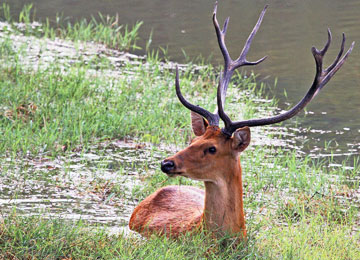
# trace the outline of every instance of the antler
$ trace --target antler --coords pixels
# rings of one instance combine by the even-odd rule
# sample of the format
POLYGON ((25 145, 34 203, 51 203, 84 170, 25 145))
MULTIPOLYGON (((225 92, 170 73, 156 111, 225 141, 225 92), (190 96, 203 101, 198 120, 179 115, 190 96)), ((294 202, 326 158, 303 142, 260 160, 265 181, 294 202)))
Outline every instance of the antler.
POLYGON ((218 110, 217 108, 213 114, 202 107, 193 105, 184 98, 180 90, 179 78, 178 73, 178 67, 176 67, 176 79, 175 83, 176 89, 176 93, 181 103, 190 110, 199 114, 208 120, 209 124, 212 125, 218 126, 220 117, 225 123, 224 118, 228 118, 226 114, 223 111, 223 107, 225 100, 228 85, 233 74, 234 70, 242 66, 249 65, 254 65, 258 64, 267 58, 266 56, 254 62, 247 61, 246 56, 250 48, 251 43, 255 35, 259 28, 265 14, 268 5, 265 6, 257 22, 249 36, 243 49, 240 55, 235 61, 231 59, 230 55, 225 44, 225 37, 229 20, 229 17, 226 19, 222 30, 221 30, 218 22, 216 17, 217 7, 218 2, 216 1, 213 13, 213 22, 218 40, 219 46, 223 55, 224 59, 224 70, 219 82, 218 93, 217 102, 218 100, 218 110))
POLYGON ((242 66, 249 65, 256 65, 260 63, 268 57, 266 56, 254 62, 247 61, 246 56, 250 48, 251 43, 260 26, 266 11, 268 5, 266 5, 261 13, 259 18, 257 22, 249 36, 246 42, 240 55, 235 61, 231 59, 229 53, 225 44, 225 39, 228 23, 230 18, 229 17, 225 20, 222 31, 216 17, 217 10, 217 6, 218 2, 216 1, 213 14, 213 21, 218 41, 219 46, 224 58, 224 70, 219 82, 219 87, 221 91, 221 108, 224 104, 226 95, 227 88, 230 80, 233 74, 234 70, 242 66))
POLYGON ((176 78, 175 83, 176 89, 176 93, 180 101, 184 106, 190 110, 199 114, 205 118, 206 118, 209 124, 209 125, 218 126, 219 124, 219 116, 218 114, 214 114, 199 106, 196 106, 187 101, 183 96, 180 89, 179 78, 178 70, 178 66, 176 66, 176 78))
POLYGON ((229 17, 225 20, 222 31, 216 18, 217 6, 216 1, 213 14, 213 21, 220 49, 224 58, 224 70, 220 77, 217 92, 217 110, 212 113, 199 106, 196 106, 188 102, 181 93, 179 81, 178 68, 176 68, 176 93, 181 103, 190 110, 199 114, 208 120, 210 125, 218 126, 220 117, 226 126, 221 130, 225 135, 230 136, 237 129, 246 126, 250 127, 257 126, 268 125, 278 123, 291 118, 301 111, 320 91, 340 68, 346 60, 351 52, 355 43, 353 42, 348 50, 341 59, 343 53, 345 44, 345 37, 344 32, 340 51, 333 63, 323 71, 323 58, 329 47, 332 39, 330 30, 328 28, 328 40, 323 49, 320 51, 313 46, 311 50, 316 63, 316 73, 313 84, 300 102, 288 111, 282 114, 268 118, 247 120, 243 121, 233 122, 224 111, 224 106, 228 85, 235 69, 247 65, 256 65, 265 60, 266 56, 254 62, 249 62, 246 57, 253 39, 260 26, 268 6, 266 5, 261 13, 257 22, 249 36, 241 53, 236 60, 232 60, 225 44, 225 37, 229 20, 229 17))
POLYGON ((239 128, 246 126, 250 127, 268 125, 278 123, 291 118, 301 111, 319 92, 334 75, 340 68, 346 60, 351 52, 355 43, 353 42, 348 50, 341 59, 344 49, 345 41, 345 37, 344 32, 340 50, 338 55, 332 64, 327 68, 323 71, 323 58, 327 51, 330 45, 332 37, 329 28, 328 31, 328 39, 323 49, 320 51, 313 46, 311 50, 315 60, 316 64, 316 74, 312 85, 306 94, 300 102, 288 111, 276 116, 268 118, 248 120, 236 122, 232 122, 224 112, 225 117, 220 115, 226 126, 222 130, 224 134, 231 136, 234 131, 239 128))

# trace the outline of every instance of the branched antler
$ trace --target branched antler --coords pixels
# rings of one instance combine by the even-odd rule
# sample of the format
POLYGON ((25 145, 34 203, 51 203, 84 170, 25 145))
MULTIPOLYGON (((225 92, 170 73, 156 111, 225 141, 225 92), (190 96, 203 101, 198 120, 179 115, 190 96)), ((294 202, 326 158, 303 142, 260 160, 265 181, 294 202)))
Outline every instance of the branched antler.
POLYGON ((230 18, 229 17, 225 20, 224 25, 221 31, 216 15, 217 11, 217 1, 215 4, 213 15, 213 22, 215 29, 218 41, 219 46, 224 58, 224 70, 221 77, 219 81, 217 103, 218 107, 218 111, 216 111, 216 115, 217 113, 223 121, 227 117, 223 111, 228 85, 233 74, 234 70, 242 66, 249 65, 254 65, 258 64, 263 61, 268 57, 266 56, 254 62, 249 62, 246 57, 253 39, 258 30, 260 26, 266 11, 268 5, 266 5, 261 13, 259 18, 248 38, 239 57, 235 60, 236 61, 232 60, 228 51, 225 43, 225 39, 228 23, 230 18))
POLYGON ((354 46, 355 42, 353 42, 348 50, 342 58, 341 57, 343 53, 346 39, 344 33, 343 36, 341 47, 338 55, 333 63, 329 67, 324 70, 322 69, 323 65, 323 59, 330 45, 332 39, 330 30, 328 28, 328 40, 323 49, 319 50, 314 47, 313 46, 311 50, 315 60, 316 64, 316 74, 312 85, 306 94, 300 102, 288 111, 276 116, 268 118, 248 120, 236 122, 232 122, 230 119, 226 122, 226 126, 223 130, 224 134, 230 135, 237 129, 246 126, 252 127, 255 126, 260 126, 273 124, 281 122, 291 118, 303 109, 319 92, 328 82, 340 68, 346 60, 351 52, 354 46))
POLYGON ((176 88, 176 93, 181 103, 186 107, 192 111, 197 113, 201 115, 208 120, 209 124, 219 126, 219 119, 226 116, 223 111, 223 107, 225 100, 228 85, 233 74, 234 70, 242 66, 249 65, 256 65, 265 60, 267 56, 264 57, 255 62, 251 62, 247 61, 246 56, 250 48, 251 43, 255 35, 259 28, 265 14, 267 8, 267 4, 264 8, 255 26, 250 34, 240 55, 235 61, 231 59, 230 55, 227 49, 225 42, 225 37, 228 24, 229 20, 229 17, 225 20, 224 25, 222 30, 221 30, 216 17, 217 7, 218 1, 215 4, 213 15, 213 22, 218 40, 219 46, 224 57, 224 70, 219 82, 220 96, 220 100, 218 95, 218 104, 221 103, 218 107, 214 113, 212 113, 203 108, 194 105, 187 101, 183 96, 180 90, 179 78, 178 73, 178 68, 176 68, 176 80, 175 84, 176 88))
POLYGON ((250 127, 257 126, 268 125, 278 123, 291 118, 299 112, 312 100, 334 75, 340 68, 346 60, 351 52, 355 43, 354 41, 343 57, 345 42, 345 35, 343 34, 342 44, 339 53, 333 63, 323 71, 323 58, 329 47, 332 39, 330 30, 328 28, 328 39, 323 49, 319 50, 314 47, 311 50, 316 63, 316 73, 313 84, 300 102, 288 111, 282 114, 268 118, 247 120, 243 121, 233 122, 224 111, 224 106, 228 85, 235 69, 247 65, 255 65, 265 60, 267 56, 253 62, 249 62, 246 57, 251 45, 252 41, 260 26, 266 11, 267 5, 263 9, 257 22, 249 36, 241 53, 236 60, 232 60, 225 44, 225 37, 229 20, 229 16, 225 21, 221 30, 216 17, 217 7, 216 1, 213 14, 213 21, 220 49, 224 58, 224 70, 220 76, 217 92, 217 110, 212 113, 198 106, 193 105, 186 100, 182 95, 180 90, 178 70, 176 67, 176 92, 179 99, 184 106, 193 111, 201 115, 208 120, 210 125, 219 125, 219 117, 223 120, 225 127, 221 130, 225 135, 230 136, 237 129, 246 126, 250 127))

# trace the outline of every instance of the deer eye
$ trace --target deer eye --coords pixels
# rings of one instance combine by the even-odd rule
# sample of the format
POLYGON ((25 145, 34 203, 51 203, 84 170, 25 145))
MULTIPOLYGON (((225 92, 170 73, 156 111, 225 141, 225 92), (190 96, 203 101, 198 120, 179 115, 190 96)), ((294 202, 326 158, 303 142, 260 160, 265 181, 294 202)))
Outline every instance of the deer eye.
POLYGON ((212 147, 208 148, 209 153, 211 154, 215 154, 216 153, 216 149, 213 145, 212 147))

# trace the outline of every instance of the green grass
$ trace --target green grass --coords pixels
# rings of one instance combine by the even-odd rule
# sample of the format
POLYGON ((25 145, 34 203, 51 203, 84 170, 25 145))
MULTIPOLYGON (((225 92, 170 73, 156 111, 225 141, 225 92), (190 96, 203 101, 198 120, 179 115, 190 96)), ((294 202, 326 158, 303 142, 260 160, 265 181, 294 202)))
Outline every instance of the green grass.
POLYGON ((59 219, 44 219, 40 217, 17 217, 13 215, 6 218, 0 225, 0 257, 7 259, 60 259, 64 258, 77 259, 201 259, 347 259, 357 259, 360 254, 359 242, 360 236, 352 233, 348 226, 340 224, 326 223, 322 218, 316 217, 305 219, 295 224, 280 225, 274 221, 274 217, 266 214, 259 223, 249 222, 250 230, 248 240, 242 243, 236 244, 228 237, 215 241, 212 236, 202 233, 185 235, 177 240, 169 239, 165 237, 153 237, 147 240, 142 239, 136 236, 110 235, 101 227, 89 227, 81 221, 72 223, 59 219))
MULTIPOLYGON (((129 62, 120 67, 115 67, 108 57, 91 57, 85 62, 75 62, 70 66, 61 65, 60 58, 55 56, 54 60, 34 68, 26 63, 26 57, 32 57, 25 47, 14 40, 13 35, 35 35, 43 39, 42 45, 46 46, 46 39, 57 36, 69 40, 88 41, 92 38, 114 48, 119 48, 120 42, 108 43, 106 39, 127 27, 111 26, 117 18, 100 18, 100 26, 94 19, 88 22, 79 22, 73 25, 60 23, 52 28, 49 21, 37 27, 29 26, 34 19, 29 5, 24 8, 17 21, 25 24, 25 29, 3 30, 4 35, 0 40, 0 176, 8 188, 15 182, 16 195, 22 195, 21 177, 26 185, 45 183, 50 187, 62 187, 61 179, 69 173, 72 155, 76 152, 80 163, 87 167, 85 158, 81 158, 81 152, 95 153, 103 157, 92 164, 90 175, 100 173, 90 184, 83 184, 81 192, 102 193, 105 205, 112 197, 123 198, 127 188, 122 183, 102 178, 101 173, 110 170, 123 177, 131 169, 140 173, 140 183, 132 187, 132 200, 140 200, 160 187, 171 184, 203 185, 199 182, 178 178, 168 178, 157 168, 151 171, 158 152, 165 157, 168 153, 162 151, 158 144, 185 147, 191 136, 189 112, 177 101, 174 88, 174 70, 163 68, 158 53, 154 52, 136 63, 129 62), (107 156, 113 155, 102 144, 108 140, 129 138, 148 143, 149 160, 145 162, 140 161, 128 166, 111 166, 107 156), (65 158, 62 171, 31 170, 32 160, 39 157, 44 159, 65 158), (120 72, 113 76, 109 71, 120 72)), ((259 145, 248 148, 242 156, 244 176, 244 201, 249 237, 246 243, 236 245, 227 237, 220 241, 215 241, 206 234, 187 235, 177 240, 157 236, 146 240, 136 236, 110 235, 103 226, 94 227, 86 222, 72 222, 56 217, 51 218, 38 216, 24 217, 15 208, 11 214, 3 213, 0 219, 0 259, 247 259, 360 259, 359 206, 357 199, 360 167, 358 161, 346 162, 352 169, 339 168, 333 169, 327 167, 327 161, 314 160, 306 156, 299 158, 295 151, 287 152, 277 147, 259 145)), ((255 75, 245 78, 238 74, 234 77, 236 87, 230 86, 227 107, 233 117, 250 118, 260 116, 258 107, 270 109, 276 101, 264 104, 252 101, 263 96, 264 85, 256 84, 255 75)), ((180 77, 183 93, 195 103, 213 110, 215 103, 216 70, 210 65, 199 67, 189 64, 182 72, 180 77)), ((3 14, 11 28, 17 28, 7 5, 3 5, 3 14)), ((73 189, 79 188, 72 183, 73 189)))
MULTIPOLYGON (((18 60, 27 55, 25 50, 17 51, 11 39, 6 37, 0 44, 0 57, 6 61, 0 68, 0 152, 15 155, 19 152, 37 154, 41 152, 48 152, 54 155, 59 152, 57 148, 65 145, 72 149, 80 145, 85 148, 92 141, 96 139, 99 141, 111 138, 137 137, 146 142, 158 143, 162 141, 170 143, 182 143, 189 138, 190 132, 184 130, 189 124, 188 113, 176 99, 173 88, 174 76, 172 71, 163 70, 159 60, 149 59, 150 68, 146 68, 143 64, 131 65, 124 69, 123 77, 117 78, 101 77, 102 71, 115 69, 105 60, 94 59, 87 64, 80 63, 65 70, 56 61, 44 69, 30 70, 18 60), (89 75, 88 71, 96 67, 102 67, 95 75, 89 75), (126 72, 127 68, 131 70, 131 74, 126 72)), ((211 66, 201 68, 195 76, 191 72, 193 67, 189 66, 184 73, 182 83, 185 93, 193 94, 195 89, 201 89, 211 95, 198 97, 197 102, 203 104, 215 98, 215 93, 210 93, 210 86, 215 84, 215 76, 211 66)), ((253 78, 244 79, 238 74, 238 80, 250 91, 254 87, 253 78)), ((251 106, 244 111, 251 111, 251 106)), ((244 96, 245 100, 251 98, 244 96)))
POLYGON ((16 259, 113 259, 204 259, 212 258, 215 259, 235 259, 240 256, 253 256, 258 253, 250 250, 255 250, 247 245, 255 241, 249 241, 246 245, 242 244, 236 246, 230 242, 227 246, 223 246, 221 241, 214 242, 208 235, 202 233, 191 236, 185 236, 177 240, 168 239, 164 237, 155 237, 149 240, 144 240, 134 236, 125 237, 121 235, 117 235, 109 236, 101 227, 93 228, 90 233, 88 229, 82 222, 72 223, 67 223, 58 219, 47 220, 37 217, 31 217, 25 218, 10 216, 0 226, 0 257, 16 259))

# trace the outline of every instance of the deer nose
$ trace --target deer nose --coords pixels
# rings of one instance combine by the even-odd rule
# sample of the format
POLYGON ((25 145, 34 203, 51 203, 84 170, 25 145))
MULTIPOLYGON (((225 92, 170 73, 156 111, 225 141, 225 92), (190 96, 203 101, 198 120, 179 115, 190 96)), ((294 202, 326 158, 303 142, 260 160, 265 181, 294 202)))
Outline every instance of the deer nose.
POLYGON ((168 173, 172 170, 175 169, 175 165, 174 161, 170 160, 165 160, 161 162, 161 169, 164 173, 168 173))

